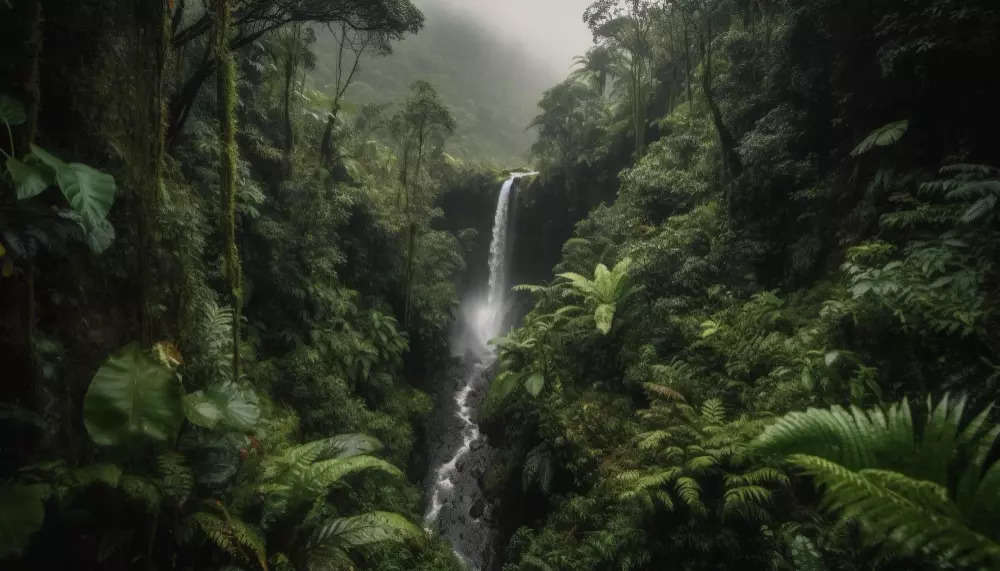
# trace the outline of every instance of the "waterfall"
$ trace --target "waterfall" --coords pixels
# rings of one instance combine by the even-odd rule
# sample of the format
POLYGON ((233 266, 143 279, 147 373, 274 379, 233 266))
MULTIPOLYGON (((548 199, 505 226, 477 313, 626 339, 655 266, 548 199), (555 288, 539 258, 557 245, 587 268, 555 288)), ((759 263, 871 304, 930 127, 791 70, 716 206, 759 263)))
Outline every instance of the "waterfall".
POLYGON ((494 220, 489 258, 489 275, 488 294, 486 308, 488 318, 479 334, 481 339, 485 342, 499 334, 503 324, 505 295, 507 287, 507 267, 508 219, 510 215, 510 196, 512 188, 516 179, 512 177, 503 183, 498 199, 494 220))
POLYGON ((502 184, 496 207, 489 256, 489 277, 486 301, 475 309, 463 327, 463 346, 472 346, 476 350, 467 352, 463 373, 456 387, 449 417, 442 430, 443 438, 436 457, 440 461, 431 473, 428 508, 424 520, 425 528, 440 535, 450 542, 456 554, 474 571, 482 569, 490 563, 494 532, 491 522, 493 508, 484 497, 480 481, 491 463, 495 453, 487 444, 474 420, 475 415, 488 387, 487 371, 497 358, 486 342, 502 333, 506 318, 506 293, 509 288, 508 273, 512 241, 510 235, 512 196, 515 192, 517 179, 530 173, 515 173, 502 184))

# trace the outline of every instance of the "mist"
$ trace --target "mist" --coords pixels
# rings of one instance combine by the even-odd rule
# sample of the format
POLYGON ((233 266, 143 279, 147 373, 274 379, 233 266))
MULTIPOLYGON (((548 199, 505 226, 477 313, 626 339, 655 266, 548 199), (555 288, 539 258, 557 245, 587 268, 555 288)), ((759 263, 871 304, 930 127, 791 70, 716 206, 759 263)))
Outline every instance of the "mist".
MULTIPOLYGON (((551 0, 547 2, 511 0, 502 3, 483 0, 416 0, 415 4, 425 13, 425 26, 419 33, 394 43, 392 55, 384 57, 365 57, 344 106, 349 111, 362 102, 397 103, 405 98, 413 81, 426 80, 433 84, 457 120, 458 129, 447 145, 449 154, 465 159, 487 160, 512 166, 524 165, 536 132, 527 127, 538 113, 537 103, 545 91, 565 78, 570 71, 573 57, 584 53, 591 43, 591 34, 582 21, 582 13, 591 0, 551 0)), ((332 80, 335 49, 328 34, 320 31, 316 50, 318 62, 314 75, 318 89, 326 89, 332 80)))
POLYGON ((552 73, 560 77, 568 73, 574 56, 582 54, 592 44, 592 36, 582 19, 582 13, 593 0, 438 0, 422 0, 414 3, 421 7, 442 6, 471 20, 499 40, 520 49, 526 58, 545 67, 552 73))

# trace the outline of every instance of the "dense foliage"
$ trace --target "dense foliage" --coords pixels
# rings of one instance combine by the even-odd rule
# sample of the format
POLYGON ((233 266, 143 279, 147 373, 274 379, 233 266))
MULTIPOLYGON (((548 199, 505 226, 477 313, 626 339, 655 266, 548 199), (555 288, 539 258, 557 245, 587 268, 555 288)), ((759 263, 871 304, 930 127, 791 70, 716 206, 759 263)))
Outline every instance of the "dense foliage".
MULTIPOLYGON (((1000 44, 998 8, 987 2, 676 2, 600 0, 583 15, 597 41, 568 79, 545 94, 537 120, 542 178, 531 185, 531 205, 574 193, 590 210, 565 240, 550 284, 514 288, 531 298, 522 326, 498 341, 501 365, 484 412, 492 439, 505 442, 514 454, 498 472, 510 474, 505 569, 889 569, 996 568, 999 539, 995 522, 997 419, 990 406, 996 394, 997 292, 996 146, 986 134, 997 126, 996 79, 981 72, 1000 44)), ((539 268, 524 268, 524 278, 548 279, 539 268)))
MULTIPOLYGON (((1000 9, 992 0, 596 0, 580 15, 595 39, 566 79, 543 93, 534 121, 533 167, 541 173, 518 184, 513 256, 518 327, 491 341, 498 360, 477 420, 497 451, 479 482, 490 496, 503 570, 708 569, 868 570, 993 569, 1000 567, 1000 423, 994 405, 1000 378, 997 312, 1000 176, 995 135, 1000 129, 1000 9)), ((408 82, 426 50, 482 45, 452 19, 445 39, 429 39, 397 60, 383 58, 424 26, 424 15, 410 0, 250 0, 99 2, 20 0, 0 3, 0 403, 0 565, 14 569, 461 569, 448 544, 420 527, 429 452, 428 418, 459 368, 449 349, 463 299, 482 286, 501 170, 467 158, 511 159, 524 141, 509 112, 524 100, 478 81, 475 100, 448 107, 463 81, 494 64, 517 76, 502 54, 437 54, 471 69, 408 82), (367 76, 357 70, 375 57, 383 62, 367 76)))
POLYGON ((312 2, 289 4, 220 0, 206 4, 21 2, 1 6, 4 50, 0 101, 4 168, 0 185, 0 255, 3 266, 2 393, 1 558, 19 568, 100 568, 419 569, 457 568, 448 548, 416 525, 423 507, 418 483, 426 467, 423 431, 435 380, 448 374, 447 339, 457 301, 456 283, 465 266, 456 235, 432 227, 440 180, 466 177, 442 152, 455 123, 428 83, 417 84, 394 118, 385 108, 332 119, 331 152, 317 154, 328 121, 303 112, 343 94, 320 94, 310 103, 302 74, 315 64, 313 26, 327 24, 377 37, 383 52, 404 35, 419 30, 424 17, 410 2, 312 2), (433 126, 424 129, 430 101, 433 126))

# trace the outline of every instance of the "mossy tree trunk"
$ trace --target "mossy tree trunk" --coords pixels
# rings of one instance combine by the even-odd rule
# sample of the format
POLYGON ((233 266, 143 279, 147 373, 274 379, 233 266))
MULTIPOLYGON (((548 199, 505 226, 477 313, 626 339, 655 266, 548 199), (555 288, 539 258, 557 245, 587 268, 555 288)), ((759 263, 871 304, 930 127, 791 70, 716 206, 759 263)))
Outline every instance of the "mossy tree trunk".
POLYGON ((131 57, 130 63, 133 73, 134 99, 130 105, 128 157, 125 176, 126 188, 130 189, 135 206, 135 230, 138 246, 135 251, 137 272, 140 281, 138 311, 141 342, 147 345, 167 333, 155 324, 162 324, 154 308, 160 305, 155 290, 159 233, 157 225, 161 189, 163 185, 166 105, 165 80, 170 51, 171 14, 166 0, 144 0, 135 7, 131 57))
POLYGON ((228 0, 216 0, 216 24, 215 41, 217 64, 217 96, 222 150, 220 165, 220 188, 221 208, 224 243, 223 249, 226 280, 230 289, 231 301, 233 308, 232 339, 232 378, 238 381, 240 374, 240 325, 242 314, 242 294, 241 271, 236 241, 236 184, 237 152, 235 140, 236 118, 236 69, 228 44, 227 33, 230 24, 231 10, 228 0))

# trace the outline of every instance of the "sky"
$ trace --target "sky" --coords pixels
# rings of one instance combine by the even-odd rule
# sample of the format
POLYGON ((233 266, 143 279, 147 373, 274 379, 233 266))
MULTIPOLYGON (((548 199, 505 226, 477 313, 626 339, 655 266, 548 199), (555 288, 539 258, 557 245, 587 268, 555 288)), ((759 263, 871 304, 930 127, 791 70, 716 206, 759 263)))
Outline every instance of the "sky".
POLYGON ((506 37, 511 44, 518 45, 537 58, 538 62, 549 68, 559 77, 563 77, 569 72, 573 57, 584 53, 592 42, 591 33, 582 20, 582 13, 593 0, 414 0, 414 4, 420 7, 430 4, 437 4, 447 6, 460 13, 465 13, 485 30, 496 35, 506 37))

